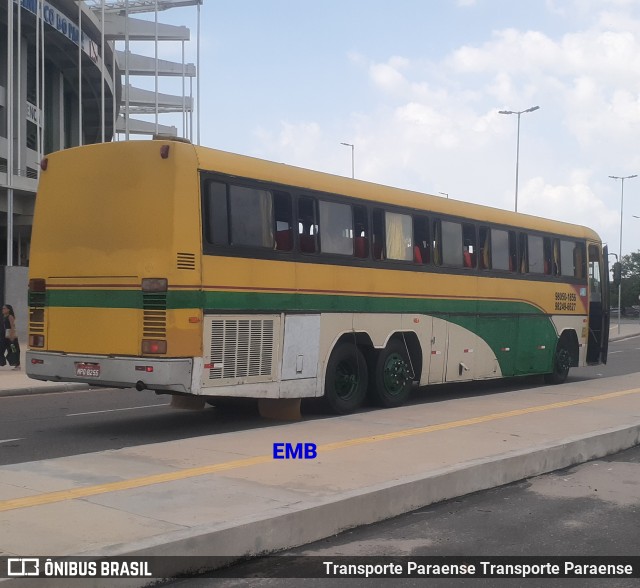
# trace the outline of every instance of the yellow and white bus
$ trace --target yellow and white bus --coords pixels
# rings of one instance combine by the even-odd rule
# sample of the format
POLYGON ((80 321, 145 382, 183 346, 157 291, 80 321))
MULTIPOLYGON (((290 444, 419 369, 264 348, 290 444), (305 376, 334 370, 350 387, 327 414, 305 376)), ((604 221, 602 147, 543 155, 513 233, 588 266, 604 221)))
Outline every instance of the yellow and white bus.
POLYGON ((166 139, 85 146, 51 154, 43 161, 34 222, 30 264, 28 376, 36 379, 87 383, 93 386, 128 387, 201 399, 214 404, 216 398, 296 399, 323 396, 336 413, 352 412, 368 399, 385 407, 400 406, 413 386, 537 374, 556 384, 565 380, 570 367, 606 362, 609 318, 607 253, 597 234, 588 228, 292 167, 166 139))

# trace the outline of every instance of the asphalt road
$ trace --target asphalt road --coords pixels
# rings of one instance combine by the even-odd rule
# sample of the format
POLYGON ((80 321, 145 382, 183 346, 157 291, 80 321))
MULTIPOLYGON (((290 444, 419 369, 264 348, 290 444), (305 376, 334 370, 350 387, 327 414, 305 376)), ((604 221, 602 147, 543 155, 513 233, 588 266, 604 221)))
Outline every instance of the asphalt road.
MULTIPOLYGON (((170 397, 149 391, 138 392, 134 389, 97 389, 93 390, 6 397, 0 397, 0 465, 16 463, 174 440, 269 426, 273 423, 258 416, 256 408, 226 409, 207 408, 201 411, 184 411, 169 407, 170 397)), ((497 394, 513 390, 544 385, 541 376, 508 380, 467 383, 417 389, 409 402, 414 403, 436 402, 485 394, 497 394)), ((611 344, 608 365, 570 370, 569 381, 603 378, 640 371, 640 336, 629 339, 611 344)), ((312 407, 303 411, 304 418, 314 419, 325 418, 323 414, 312 407)))
MULTIPOLYGON (((383 522, 359 528, 280 554, 290 556, 313 556, 326 561, 341 555, 347 559, 366 556, 410 556, 551 556, 639 556, 640 546, 640 445, 618 454, 509 485, 429 506, 383 522)), ((631 588, 640 585, 638 579, 431 579, 414 578, 374 579, 350 579, 304 578, 306 568, 304 558, 288 564, 290 574, 300 574, 303 578, 270 578, 274 570, 283 566, 274 558, 265 558, 232 567, 225 573, 239 578, 224 578, 220 572, 214 577, 197 577, 172 581, 162 585, 174 588, 235 588, 240 586, 289 588, 331 586, 367 588, 391 585, 395 588, 467 586, 475 588, 501 586, 531 588, 539 586, 565 587, 604 586, 608 588, 631 588)))

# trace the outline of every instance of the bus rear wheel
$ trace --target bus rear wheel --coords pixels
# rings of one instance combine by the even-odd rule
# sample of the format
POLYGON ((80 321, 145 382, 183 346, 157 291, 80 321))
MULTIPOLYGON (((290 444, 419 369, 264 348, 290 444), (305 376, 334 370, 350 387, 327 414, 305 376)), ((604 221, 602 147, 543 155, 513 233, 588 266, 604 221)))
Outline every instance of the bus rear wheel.
POLYGON ((411 364, 407 350, 404 344, 398 340, 391 340, 384 349, 378 353, 373 372, 373 385, 371 390, 372 400, 380 406, 387 408, 397 407, 403 405, 409 397, 413 380, 411 364))
POLYGON ((339 414, 347 414, 353 412, 363 404, 366 394, 368 380, 367 371, 367 365, 363 354, 355 344, 344 342, 336 345, 331 354, 327 366, 325 380, 325 401, 333 412, 339 414))
POLYGON ((565 382, 567 378, 571 364, 571 354, 568 348, 563 343, 559 343, 555 353, 553 368, 553 371, 544 375, 545 382, 552 385, 561 384, 565 382))

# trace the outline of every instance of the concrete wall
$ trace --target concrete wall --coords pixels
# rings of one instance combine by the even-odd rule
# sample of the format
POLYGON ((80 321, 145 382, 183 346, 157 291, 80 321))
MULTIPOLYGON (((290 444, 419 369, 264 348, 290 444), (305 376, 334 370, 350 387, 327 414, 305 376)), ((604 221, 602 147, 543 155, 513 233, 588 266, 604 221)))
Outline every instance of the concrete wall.
POLYGON ((22 348, 26 348, 27 344, 28 320, 28 268, 19 266, 0 266, 0 275, 2 300, 0 304, 12 304, 16 315, 16 323, 18 334, 18 338, 22 348))

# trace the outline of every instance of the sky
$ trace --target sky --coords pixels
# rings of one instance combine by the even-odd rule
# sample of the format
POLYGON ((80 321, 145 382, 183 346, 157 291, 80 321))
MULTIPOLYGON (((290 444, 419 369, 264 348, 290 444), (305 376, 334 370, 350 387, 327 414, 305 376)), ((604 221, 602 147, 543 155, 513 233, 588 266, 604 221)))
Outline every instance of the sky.
MULTIPOLYGON (((515 209, 517 115, 500 115, 499 110, 521 111, 537 105, 540 109, 520 116, 518 212, 586 225, 597 231, 613 253, 620 250, 622 183, 609 177, 640 174, 640 4, 638 0, 278 0, 203 0, 200 29, 200 145, 350 177, 352 149, 340 143, 354 144, 355 178, 509 210, 515 209)), ((640 250, 640 207, 640 177, 624 181, 622 255, 640 250)), ((192 33, 185 60, 196 64, 197 11, 192 6, 159 13, 159 22, 188 26, 192 33)), ((159 57, 181 61, 181 44, 166 42, 159 57)), ((182 134, 182 120, 161 114, 160 123, 176 125, 182 134)), ((174 92, 176 81, 160 80, 159 92, 174 92)), ((139 45, 131 50, 153 55, 153 44, 139 45)), ((137 78, 131 83, 143 87, 150 82, 137 78)))

